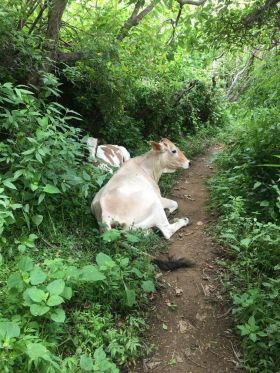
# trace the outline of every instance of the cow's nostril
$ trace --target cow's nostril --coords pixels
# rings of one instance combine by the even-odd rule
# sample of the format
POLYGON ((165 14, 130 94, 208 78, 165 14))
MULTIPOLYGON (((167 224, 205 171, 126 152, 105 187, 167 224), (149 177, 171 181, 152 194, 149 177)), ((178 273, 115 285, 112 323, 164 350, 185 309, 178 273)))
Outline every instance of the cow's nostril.
POLYGON ((192 164, 191 160, 190 162, 189 160, 189 166, 193 165, 192 164))

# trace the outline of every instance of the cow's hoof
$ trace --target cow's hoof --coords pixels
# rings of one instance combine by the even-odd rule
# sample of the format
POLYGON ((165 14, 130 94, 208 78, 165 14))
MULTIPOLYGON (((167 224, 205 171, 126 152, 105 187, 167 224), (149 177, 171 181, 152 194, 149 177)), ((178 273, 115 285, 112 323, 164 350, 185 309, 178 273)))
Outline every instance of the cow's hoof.
POLYGON ((186 225, 191 225, 192 223, 191 219, 186 217, 186 218, 183 219, 186 221, 186 225))

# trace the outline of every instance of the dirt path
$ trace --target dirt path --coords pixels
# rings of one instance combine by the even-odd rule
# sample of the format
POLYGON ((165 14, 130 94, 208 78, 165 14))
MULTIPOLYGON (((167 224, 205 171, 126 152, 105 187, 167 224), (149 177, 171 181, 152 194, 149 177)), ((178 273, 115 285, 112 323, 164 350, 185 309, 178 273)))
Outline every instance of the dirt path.
POLYGON ((193 224, 180 230, 171 238, 170 254, 176 257, 185 257, 195 262, 196 266, 190 269, 181 269, 174 272, 164 274, 161 278, 163 286, 154 299, 149 331, 148 342, 154 344, 154 349, 149 358, 143 360, 138 367, 132 369, 129 373, 206 373, 242 372, 238 367, 239 354, 238 349, 238 343, 231 332, 232 324, 230 313, 230 306, 225 300, 218 279, 220 269, 215 262, 218 256, 219 248, 207 233, 206 229, 215 218, 206 209, 208 194, 205 180, 213 173, 209 158, 220 149, 214 146, 205 155, 194 160, 192 168, 181 175, 170 197, 178 201, 179 206, 178 217, 186 216, 191 217, 193 224))

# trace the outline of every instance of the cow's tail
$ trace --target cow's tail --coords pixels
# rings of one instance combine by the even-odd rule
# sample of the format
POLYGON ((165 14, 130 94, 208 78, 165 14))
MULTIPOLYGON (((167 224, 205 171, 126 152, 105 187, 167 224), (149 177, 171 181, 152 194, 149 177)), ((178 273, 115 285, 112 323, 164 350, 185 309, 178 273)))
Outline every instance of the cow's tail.
MULTIPOLYGON (((172 256, 168 256, 167 259, 155 257, 147 253, 146 255, 148 256, 150 261, 154 264, 157 265, 160 270, 165 271, 174 271, 180 268, 190 268, 195 266, 195 263, 185 258, 180 258, 176 259, 172 256)), ((131 250, 131 246, 125 242, 120 242, 119 245, 125 249, 127 250, 131 250)))
POLYGON ((168 259, 164 259, 158 258, 152 257, 154 258, 151 258, 152 263, 153 263, 159 267, 159 269, 163 270, 164 271, 174 271, 180 268, 190 268, 196 265, 195 264, 195 263, 185 258, 174 259, 173 257, 168 257, 168 259))

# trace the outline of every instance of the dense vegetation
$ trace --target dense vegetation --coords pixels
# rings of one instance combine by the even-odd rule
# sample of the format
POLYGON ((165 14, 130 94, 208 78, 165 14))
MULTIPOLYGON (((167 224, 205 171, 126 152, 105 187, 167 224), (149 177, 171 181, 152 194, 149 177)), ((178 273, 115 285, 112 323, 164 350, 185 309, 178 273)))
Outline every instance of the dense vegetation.
MULTIPOLYGON (((114 230, 101 234, 89 210, 90 200, 110 176, 91 165, 85 143, 88 135, 97 136, 101 142, 124 144, 133 155, 147 150, 146 140, 166 136, 177 142, 190 156, 209 144, 225 124, 222 135, 227 147, 218 160, 218 173, 211 183, 213 205, 221 214, 218 233, 228 246, 232 257, 227 284, 234 301, 236 315, 243 340, 246 366, 253 371, 274 372, 279 363, 280 310, 279 305, 279 186, 279 107, 277 101, 280 91, 279 85, 278 26, 279 8, 276 0, 251 0, 247 6, 228 0, 222 4, 213 0, 141 1, 3 0, 0 5, 0 275, 0 372, 118 372, 120 368, 131 363, 150 347, 141 348, 140 338, 145 329, 145 315, 150 293, 155 290, 154 269, 147 256, 164 246, 157 234, 143 236, 141 232, 125 232, 114 230)), ((171 179, 166 179, 162 186, 166 191, 171 179)))
POLYGON ((218 171, 210 184, 213 206, 222 214, 217 232, 222 240, 229 248, 230 260, 227 264, 229 272, 225 282, 232 296, 234 306, 233 311, 238 320, 238 328, 243 338, 243 345, 245 352, 245 363, 249 370, 255 372, 277 372, 280 364, 279 356, 280 340, 280 305, 279 301, 280 283, 279 279, 280 239, 280 189, 279 185, 280 169, 280 123, 279 119, 280 111, 278 99, 280 92, 279 78, 277 72, 280 66, 279 54, 272 53, 263 60, 258 61, 250 75, 247 88, 243 94, 238 106, 234 105, 232 109, 233 114, 232 119, 233 125, 224 137, 226 141, 225 150, 218 156, 217 163, 218 171))

